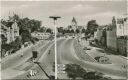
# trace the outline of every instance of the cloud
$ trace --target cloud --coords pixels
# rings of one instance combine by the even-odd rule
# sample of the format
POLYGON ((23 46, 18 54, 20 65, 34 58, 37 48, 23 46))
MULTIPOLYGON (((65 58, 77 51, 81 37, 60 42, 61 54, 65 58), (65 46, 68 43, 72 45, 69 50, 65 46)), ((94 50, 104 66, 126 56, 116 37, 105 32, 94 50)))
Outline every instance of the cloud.
POLYGON ((87 22, 92 19, 96 19, 99 24, 104 24, 111 23, 112 16, 117 16, 124 12, 125 10, 125 3, 117 2, 102 2, 98 1, 94 2, 84 1, 73 1, 75 2, 69 1, 60 1, 62 2, 56 1, 49 2, 47 1, 38 1, 32 2, 34 1, 28 2, 24 2, 20 1, 16 2, 11 2, 7 1, 9 2, 4 2, 2 8, 1 13, 3 17, 7 17, 9 14, 9 12, 13 12, 17 13, 21 15, 21 14, 25 17, 27 17, 42 20, 43 25, 47 25, 48 24, 49 26, 52 25, 52 21, 47 18, 52 15, 58 15, 62 17, 58 22, 58 23, 60 26, 69 25, 71 22, 73 16, 76 17, 77 20, 80 25, 86 25, 87 22))
POLYGON ((98 23, 102 25, 106 24, 110 24, 112 21, 112 17, 115 16, 116 17, 121 16, 121 14, 110 11, 108 12, 103 12, 91 15, 85 16, 87 20, 89 20, 93 19, 97 20, 98 23))
POLYGON ((77 4, 78 5, 74 5, 67 7, 65 8, 67 9, 64 9, 60 10, 60 14, 63 15, 68 15, 73 16, 80 15, 84 15, 92 13, 97 10, 97 8, 92 6, 93 5, 89 5, 77 4))

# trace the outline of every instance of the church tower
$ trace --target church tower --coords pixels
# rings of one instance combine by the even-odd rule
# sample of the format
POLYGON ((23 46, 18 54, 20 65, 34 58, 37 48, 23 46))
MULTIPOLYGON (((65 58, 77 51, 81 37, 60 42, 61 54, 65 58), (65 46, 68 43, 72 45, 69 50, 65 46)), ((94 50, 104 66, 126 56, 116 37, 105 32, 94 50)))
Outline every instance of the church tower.
POLYGON ((78 26, 77 23, 76 19, 75 18, 74 16, 71 23, 72 29, 76 30, 78 26))

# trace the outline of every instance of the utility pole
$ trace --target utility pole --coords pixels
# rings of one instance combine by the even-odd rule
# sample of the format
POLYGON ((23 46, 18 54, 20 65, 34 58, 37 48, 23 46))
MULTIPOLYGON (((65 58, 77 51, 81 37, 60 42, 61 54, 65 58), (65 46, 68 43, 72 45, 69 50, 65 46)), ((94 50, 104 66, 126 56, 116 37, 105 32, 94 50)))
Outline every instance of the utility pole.
POLYGON ((59 16, 49 16, 49 18, 53 19, 54 23, 54 27, 55 39, 55 79, 57 79, 57 53, 56 55, 57 51, 56 53, 57 48, 56 43, 56 34, 57 36, 56 27, 57 27, 56 23, 57 19, 62 18, 59 16))

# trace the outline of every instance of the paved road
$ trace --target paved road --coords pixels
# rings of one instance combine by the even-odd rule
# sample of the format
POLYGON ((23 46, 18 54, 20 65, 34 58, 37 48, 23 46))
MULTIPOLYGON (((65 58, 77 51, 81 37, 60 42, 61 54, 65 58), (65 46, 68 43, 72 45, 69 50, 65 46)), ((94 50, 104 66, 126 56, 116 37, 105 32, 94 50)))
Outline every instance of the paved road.
POLYGON ((2 76, 1 74, 2 78, 10 78, 15 76, 16 75, 20 75, 18 74, 24 73, 24 71, 20 71, 16 69, 19 65, 20 67, 22 63, 23 64, 32 56, 32 52, 31 54, 33 48, 37 50, 39 50, 40 47, 46 47, 50 44, 46 41, 47 42, 42 41, 38 42, 36 45, 32 45, 28 47, 23 50, 18 51, 18 52, 7 57, 3 59, 1 64, 2 66, 1 65, 2 73, 1 71, 2 76), (21 52, 22 53, 25 55, 22 57, 20 57, 21 52))
MULTIPOLYGON (((10 57, 5 59, 6 60, 1 60, 3 61, 2 64, 3 68, 2 69, 2 79, 27 79, 27 76, 30 69, 33 69, 38 71, 38 74, 36 76, 28 78, 31 79, 39 79, 37 78, 41 79, 44 78, 42 79, 47 79, 47 77, 45 75, 38 66, 33 63, 29 62, 28 59, 32 56, 31 53, 31 52, 33 48, 30 47, 27 51, 24 52, 24 57, 21 58, 19 55, 21 53, 17 53, 17 56, 16 54, 11 56, 10 57), (8 64, 11 63, 13 64, 8 64)), ((48 74, 53 75, 54 75, 54 73, 52 69, 53 69, 53 62, 55 61, 54 56, 55 58, 54 51, 54 42, 45 42, 45 44, 41 42, 39 44, 35 45, 36 50, 39 52, 38 59, 38 60, 41 64, 43 68, 48 74), (49 55, 48 53, 50 49, 51 51, 51 52, 49 55)), ((63 39, 60 39, 56 42, 60 44, 61 44, 62 41, 63 43, 63 39)))
POLYGON ((65 64, 73 63, 81 65, 83 68, 86 68, 101 72, 105 74, 107 74, 117 76, 124 77, 124 79, 127 75, 125 74, 127 73, 126 70, 121 70, 123 69, 113 67, 113 65, 103 64, 96 63, 92 62, 88 62, 88 61, 81 60, 76 56, 73 45, 74 41, 74 39, 69 39, 65 41, 59 46, 58 45, 57 51, 58 53, 56 54, 60 54, 56 57, 59 58, 58 61, 59 65, 60 63, 65 64))
MULTIPOLYGON (((73 46, 74 40, 75 39, 61 39, 57 41, 57 63, 60 64, 66 64, 73 63, 81 65, 84 68, 92 69, 103 73, 117 76, 126 77, 126 72, 121 70, 122 69, 115 68, 111 65, 106 65, 95 63, 90 62, 81 60, 76 56, 75 51, 73 46)), ((9 57, 2 60, 2 79, 9 79, 13 78, 14 79, 20 79, 27 78, 26 76, 28 73, 30 69, 37 69, 35 70, 39 71, 37 75, 33 77, 31 77, 31 79, 35 79, 37 78, 42 79, 40 78, 47 79, 47 77, 42 72, 38 66, 32 63, 26 62, 31 56, 31 52, 32 48, 30 48, 32 47, 28 48, 27 53, 25 50, 24 55, 26 55, 22 58, 19 57, 19 53, 9 56, 9 57)), ((44 69, 45 69, 48 74, 53 75, 54 75, 54 72, 52 71, 53 67, 54 57, 54 42, 46 43, 45 44, 41 42, 42 43, 40 43, 36 45, 36 49, 38 50, 39 54, 38 60, 41 64, 43 68, 44 69), (50 54, 48 54, 49 49, 50 50, 53 52, 50 54), (43 45, 45 46, 42 46, 43 45)))
MULTIPOLYGON (((39 62, 40 62, 42 67, 48 74, 49 75, 54 75, 55 74, 53 70, 53 66, 55 61, 55 55, 54 51, 55 53, 54 49, 55 51, 55 46, 56 45, 52 44, 43 52, 42 51, 40 52, 44 54, 42 55, 41 56, 38 61, 39 62), (48 54, 50 49, 51 53, 49 54, 48 54)), ((48 79, 39 67, 40 66, 35 65, 30 69, 33 69, 38 71, 38 74, 36 76, 28 78, 31 79, 48 79)), ((27 79, 25 78, 29 79, 25 76, 29 73, 27 71, 26 73, 19 76, 15 77, 15 79, 27 79)), ((56 42, 59 44, 61 44, 64 40, 65 39, 61 39, 56 42)))
POLYGON ((1 69, 4 70, 8 68, 13 67, 14 67, 23 61, 24 61, 32 56, 31 53, 32 50, 35 46, 35 49, 37 49, 43 45, 44 45, 49 42, 45 42, 41 41, 39 42, 35 45, 33 46, 34 45, 29 46, 24 49, 17 52, 16 53, 6 57, 3 59, 2 58, 1 66, 2 64, 1 69), (21 52, 22 53, 24 54, 24 57, 20 57, 21 52))

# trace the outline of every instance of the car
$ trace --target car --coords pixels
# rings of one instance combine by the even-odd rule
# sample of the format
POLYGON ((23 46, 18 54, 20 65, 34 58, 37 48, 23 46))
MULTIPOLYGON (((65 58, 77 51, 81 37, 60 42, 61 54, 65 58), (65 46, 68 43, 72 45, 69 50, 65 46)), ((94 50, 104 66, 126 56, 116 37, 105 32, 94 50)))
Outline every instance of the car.
POLYGON ((96 49, 100 52, 105 53, 105 50, 101 49, 96 49))
POLYGON ((85 50, 91 50, 91 48, 87 47, 82 48, 85 50))

